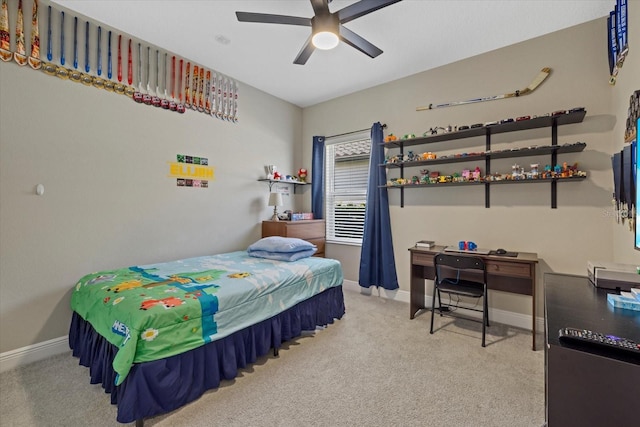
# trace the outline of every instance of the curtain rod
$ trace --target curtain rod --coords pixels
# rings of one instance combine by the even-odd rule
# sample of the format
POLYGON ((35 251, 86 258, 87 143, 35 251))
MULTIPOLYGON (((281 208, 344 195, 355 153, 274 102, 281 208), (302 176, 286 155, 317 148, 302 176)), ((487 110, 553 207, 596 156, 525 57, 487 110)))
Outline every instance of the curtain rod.
MULTIPOLYGON (((363 132, 371 129, 369 128, 365 128, 367 129, 364 129, 348 132, 340 134, 333 135, 325 137, 326 138, 331 138, 349 135, 352 134, 363 132)), ((385 124, 381 124, 382 128, 384 129, 388 126, 385 124)))

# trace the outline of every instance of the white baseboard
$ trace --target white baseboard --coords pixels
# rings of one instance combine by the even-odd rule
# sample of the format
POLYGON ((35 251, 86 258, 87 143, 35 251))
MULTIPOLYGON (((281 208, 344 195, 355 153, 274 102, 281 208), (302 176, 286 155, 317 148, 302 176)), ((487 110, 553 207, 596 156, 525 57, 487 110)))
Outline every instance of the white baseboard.
MULTIPOLYGON (((346 290, 368 295, 375 295, 380 297, 402 302, 409 304, 410 300, 410 292, 401 289, 390 291, 380 287, 362 288, 357 282, 349 280, 344 280, 343 287, 346 290)), ((489 308, 489 318, 493 321, 531 331, 532 327, 532 323, 531 316, 519 313, 493 308, 489 308)), ((536 332, 544 332, 544 318, 536 317, 536 332)), ((481 315, 477 312, 460 308, 460 312, 471 317, 480 318, 481 315)), ((430 307, 432 295, 425 295, 425 307, 430 307)))
MULTIPOLYGON (((0 373, 11 369, 69 351, 68 336, 61 337, 6 352, 0 354, 0 373)), ((363 288, 356 281, 345 280, 343 286, 344 290, 370 295, 374 295, 408 304, 410 300, 409 291, 399 290, 390 291, 379 287, 363 288)), ((492 321, 524 329, 531 330, 531 316, 499 309, 491 308, 489 313, 492 321)), ((540 332, 544 330, 544 319, 537 318, 536 329, 540 332)), ((479 313, 469 310, 459 309, 467 315, 474 317, 479 317, 479 313)), ((431 296, 427 295, 425 299, 425 307, 430 307, 431 296)))
POLYGON ((0 353, 0 372, 4 372, 11 369, 44 359, 59 354, 70 351, 67 336, 57 338, 6 352, 0 353))

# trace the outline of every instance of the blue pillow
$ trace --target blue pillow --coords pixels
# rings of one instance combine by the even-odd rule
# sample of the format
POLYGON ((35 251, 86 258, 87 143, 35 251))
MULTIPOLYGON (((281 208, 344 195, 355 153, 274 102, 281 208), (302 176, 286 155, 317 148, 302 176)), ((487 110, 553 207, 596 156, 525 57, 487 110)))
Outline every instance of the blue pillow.
POLYGON ((313 256, 317 249, 315 247, 312 249, 289 253, 279 252, 257 251, 249 251, 248 255, 252 257, 263 258, 273 260, 289 262, 295 261, 304 258, 313 256))
POLYGON ((249 254, 255 251, 259 251, 275 253, 293 253, 309 251, 310 250, 317 251, 317 247, 308 241, 296 238, 289 238, 277 236, 262 238, 262 239, 249 246, 248 250, 249 254))

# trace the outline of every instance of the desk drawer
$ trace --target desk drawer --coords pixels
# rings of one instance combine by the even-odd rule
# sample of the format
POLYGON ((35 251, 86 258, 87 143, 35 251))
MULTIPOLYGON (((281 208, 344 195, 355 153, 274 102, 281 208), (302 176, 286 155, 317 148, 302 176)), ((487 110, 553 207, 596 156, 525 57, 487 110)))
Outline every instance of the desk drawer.
POLYGON ((531 264, 525 263, 505 262, 495 261, 491 260, 486 262, 487 270, 489 274, 509 276, 532 277, 531 268, 531 264))
POLYGON ((435 254, 433 254, 413 252, 412 255, 412 263, 415 265, 433 266, 434 264, 434 258, 435 254))

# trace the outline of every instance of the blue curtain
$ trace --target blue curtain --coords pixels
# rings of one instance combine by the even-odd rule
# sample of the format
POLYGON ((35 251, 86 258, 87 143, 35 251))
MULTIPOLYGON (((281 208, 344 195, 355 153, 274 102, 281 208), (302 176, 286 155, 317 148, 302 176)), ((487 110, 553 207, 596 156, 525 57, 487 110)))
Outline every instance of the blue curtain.
POLYGON ((363 287, 378 286, 389 290, 398 289, 398 285, 393 248, 391 230, 387 188, 379 186, 386 186, 386 170, 378 165, 384 163, 383 131, 380 122, 374 124, 371 130, 371 152, 363 239, 359 273, 359 284, 363 287))
POLYGON ((325 136, 313 136, 312 161, 311 182, 312 212, 315 219, 322 219, 324 215, 323 203, 324 191, 324 165, 325 143, 325 136))

